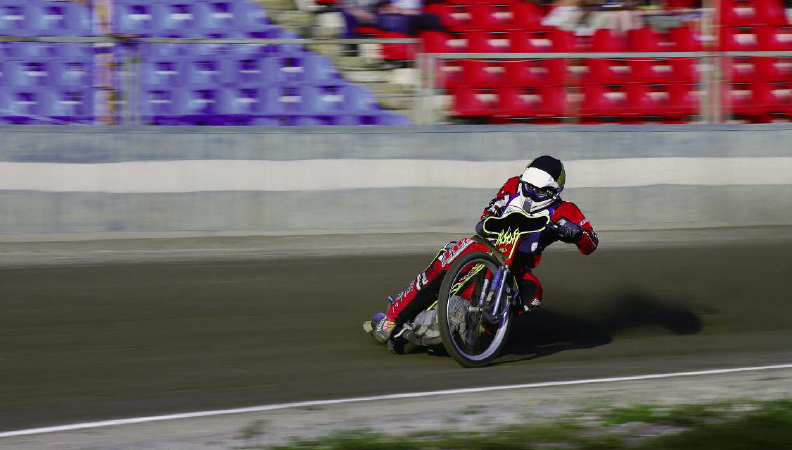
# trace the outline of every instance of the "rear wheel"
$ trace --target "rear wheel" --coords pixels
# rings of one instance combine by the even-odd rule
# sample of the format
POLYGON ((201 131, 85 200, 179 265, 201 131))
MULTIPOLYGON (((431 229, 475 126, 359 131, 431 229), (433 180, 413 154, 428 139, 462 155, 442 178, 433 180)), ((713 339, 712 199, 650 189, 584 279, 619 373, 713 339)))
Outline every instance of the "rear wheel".
POLYGON ((497 324, 492 324, 486 320, 482 310, 476 308, 498 269, 499 263, 495 258, 485 252, 472 252, 461 257, 450 266, 441 286, 438 301, 438 323, 444 347, 453 358, 464 367, 479 367, 487 365, 497 357, 505 344, 512 320, 510 310, 497 324))

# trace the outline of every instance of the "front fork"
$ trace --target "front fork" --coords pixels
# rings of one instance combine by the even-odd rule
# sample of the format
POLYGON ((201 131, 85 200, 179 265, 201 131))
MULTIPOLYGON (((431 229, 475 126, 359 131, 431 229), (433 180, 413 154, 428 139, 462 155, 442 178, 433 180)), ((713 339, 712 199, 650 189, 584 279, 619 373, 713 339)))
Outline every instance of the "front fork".
POLYGON ((488 290, 486 283, 485 285, 476 308, 482 312, 485 320, 494 325, 500 323, 508 312, 508 300, 504 298, 508 280, 511 275, 507 266, 502 266, 496 271, 488 290))

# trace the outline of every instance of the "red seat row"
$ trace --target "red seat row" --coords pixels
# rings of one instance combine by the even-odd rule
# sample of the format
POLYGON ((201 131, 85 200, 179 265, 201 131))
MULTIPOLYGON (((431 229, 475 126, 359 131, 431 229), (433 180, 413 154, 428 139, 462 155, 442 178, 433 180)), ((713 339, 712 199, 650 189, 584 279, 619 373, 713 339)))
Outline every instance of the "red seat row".
POLYGON ((547 29, 541 23, 546 12, 541 7, 533 3, 523 2, 516 2, 510 5, 500 5, 489 3, 479 3, 457 6, 445 3, 430 4, 426 7, 425 11, 437 15, 445 27, 452 32, 483 31, 537 30, 547 29))
POLYGON ((484 53, 512 52, 517 53, 548 52, 653 52, 700 51, 702 47, 700 40, 692 28, 688 27, 675 28, 664 34, 659 33, 650 28, 631 30, 624 36, 607 29, 597 30, 591 38, 584 40, 575 36, 572 32, 554 28, 540 31, 510 31, 502 33, 479 31, 471 31, 460 34, 452 34, 440 32, 425 32, 420 35, 426 52, 431 53, 465 52, 484 53))
POLYGON ((788 51, 792 50, 792 27, 786 26, 781 26, 763 25, 765 26, 747 27, 724 27, 720 29, 720 48, 724 51, 788 51))
MULTIPOLYGON (((559 86, 545 86, 527 89, 508 87, 488 90, 464 87, 453 91, 452 116, 464 118, 491 118, 495 121, 508 121, 518 119, 529 119, 541 122, 558 121, 565 117, 579 117, 583 123, 600 123, 609 120, 638 122, 657 117, 663 121, 686 122, 700 110, 701 95, 696 85, 684 83, 673 83, 666 85, 649 85, 633 84, 621 86, 584 86, 580 94, 575 94, 559 86)), ((748 84, 730 84, 723 88, 723 111, 732 116, 740 116, 752 122, 766 122, 774 118, 789 119, 792 115, 792 83, 775 83, 756 82, 748 84)))
POLYGON ((467 88, 460 88, 454 91, 453 117, 492 117, 506 119, 536 119, 542 121, 558 120, 566 116, 580 117, 584 122, 596 122, 608 117, 637 121, 649 116, 654 116, 673 121, 684 121, 688 116, 695 115, 699 108, 699 95, 695 85, 680 83, 661 86, 653 86, 634 84, 618 87, 610 87, 594 85, 586 86, 582 89, 582 96, 579 102, 574 101, 574 95, 570 93, 560 86, 544 86, 533 89, 522 89, 509 87, 490 90, 467 88))
POLYGON ((744 26, 767 25, 788 25, 789 23, 786 17, 784 4, 782 0, 720 0, 719 19, 720 26, 744 26))

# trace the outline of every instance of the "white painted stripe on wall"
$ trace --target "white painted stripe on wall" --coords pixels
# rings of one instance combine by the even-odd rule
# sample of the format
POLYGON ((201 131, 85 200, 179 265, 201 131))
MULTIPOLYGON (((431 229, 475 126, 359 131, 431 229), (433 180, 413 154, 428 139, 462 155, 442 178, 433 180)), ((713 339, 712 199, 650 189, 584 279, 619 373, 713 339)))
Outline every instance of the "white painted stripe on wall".
MULTIPOLYGON (((522 172, 525 161, 487 161, 483 162, 436 160, 375 160, 349 159, 345 160, 302 160, 296 161, 228 160, 151 161, 93 164, 75 164, 0 162, 0 190, 27 190, 51 192, 170 193, 213 191, 325 191, 367 188, 431 187, 444 188, 498 188, 506 178, 522 172)), ((773 157, 769 158, 637 158, 566 161, 568 188, 603 187, 626 187, 660 185, 792 185, 792 157, 773 157)))
POLYGON ((204 411, 101 421, 1 432, 0 438, 6 438, 107 427, 174 420, 178 420, 236 414, 263 412, 303 407, 335 405, 353 403, 453 395, 549 387, 558 387, 591 384, 610 383, 686 377, 716 375, 792 368, 792 364, 773 365, 668 373, 603 378, 545 382, 509 385, 491 386, 383 395, 376 396, 307 401, 219 410, 204 411))

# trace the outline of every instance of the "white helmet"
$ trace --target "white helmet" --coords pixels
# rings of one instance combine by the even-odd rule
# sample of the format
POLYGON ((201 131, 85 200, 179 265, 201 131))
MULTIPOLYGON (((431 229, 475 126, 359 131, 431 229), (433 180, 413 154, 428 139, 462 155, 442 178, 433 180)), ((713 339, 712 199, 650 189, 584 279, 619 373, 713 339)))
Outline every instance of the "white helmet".
POLYGON ((550 206, 558 200, 558 196, 564 187, 565 181, 565 172, 563 164, 560 160, 545 155, 537 158, 528 164, 521 178, 520 186, 522 195, 526 198, 524 209, 528 212, 537 212, 550 206))

